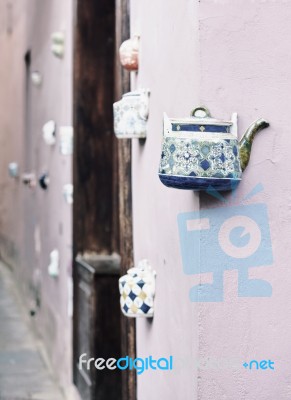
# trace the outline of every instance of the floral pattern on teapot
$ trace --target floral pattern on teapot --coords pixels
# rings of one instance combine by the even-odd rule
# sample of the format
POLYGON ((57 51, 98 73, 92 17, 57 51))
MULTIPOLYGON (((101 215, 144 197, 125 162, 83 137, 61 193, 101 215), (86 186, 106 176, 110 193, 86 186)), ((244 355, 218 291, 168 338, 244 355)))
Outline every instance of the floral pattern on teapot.
POLYGON ((149 97, 150 91, 147 89, 140 89, 140 90, 124 94, 121 100, 113 104, 114 124, 114 130, 116 137, 120 139, 137 138, 146 138, 147 132, 147 123, 149 112, 149 97))
POLYGON ((195 140, 188 139, 180 141, 174 138, 166 138, 163 145, 162 154, 162 158, 160 166, 160 172, 173 175, 177 174, 181 175, 223 178, 240 179, 241 175, 241 170, 238 157, 238 147, 235 140, 227 139, 223 140, 218 143, 214 141, 205 141, 199 142, 195 140))
POLYGON ((204 106, 194 109, 190 118, 182 118, 178 119, 170 118, 164 113, 164 133, 159 171, 159 177, 162 183, 167 186, 181 189, 204 190, 227 190, 234 189, 241 180, 242 173, 248 163, 253 139, 256 133, 269 125, 266 121, 261 119, 252 124, 239 142, 237 136, 237 116, 235 112, 229 121, 218 120, 211 117, 209 112, 204 106))

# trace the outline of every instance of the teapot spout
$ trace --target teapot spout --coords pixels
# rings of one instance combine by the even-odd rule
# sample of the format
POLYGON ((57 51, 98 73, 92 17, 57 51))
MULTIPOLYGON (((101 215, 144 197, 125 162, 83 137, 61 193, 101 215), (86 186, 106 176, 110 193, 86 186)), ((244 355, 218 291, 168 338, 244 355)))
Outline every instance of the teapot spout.
POLYGON ((244 171, 248 164, 250 159, 251 150, 253 141, 256 134, 263 129, 268 127, 269 123, 265 120, 261 118, 251 124, 241 139, 239 143, 239 152, 241 163, 241 167, 242 171, 244 171))

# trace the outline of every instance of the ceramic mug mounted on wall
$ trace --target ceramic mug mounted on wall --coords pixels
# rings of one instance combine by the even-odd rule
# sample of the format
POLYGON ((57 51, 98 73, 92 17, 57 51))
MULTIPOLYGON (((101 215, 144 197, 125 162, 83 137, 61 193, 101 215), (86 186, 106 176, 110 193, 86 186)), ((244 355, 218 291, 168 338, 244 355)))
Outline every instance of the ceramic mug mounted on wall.
POLYGON ((156 272, 151 267, 147 259, 139 262, 137 267, 129 269, 126 274, 119 279, 120 303, 122 313, 128 317, 144 317, 146 318, 153 317, 154 313, 155 280, 156 276, 156 272))
POLYGON ((114 122, 114 130, 116 137, 120 139, 137 138, 145 138, 147 133, 147 123, 149 112, 149 99, 150 91, 147 89, 141 89, 136 91, 135 91, 124 94, 121 100, 113 104, 114 122))
POLYGON ((221 120, 212 118, 209 111, 204 107, 198 107, 192 111, 190 118, 170 118, 164 113, 164 131, 161 158, 159 172, 159 178, 165 186, 181 189, 202 190, 211 190, 215 189, 219 191, 234 189, 240 181, 242 173, 248 164, 250 157, 252 143, 256 133, 270 125, 263 119, 259 119, 250 126, 239 142, 237 134, 237 113, 233 114, 231 120, 221 120))

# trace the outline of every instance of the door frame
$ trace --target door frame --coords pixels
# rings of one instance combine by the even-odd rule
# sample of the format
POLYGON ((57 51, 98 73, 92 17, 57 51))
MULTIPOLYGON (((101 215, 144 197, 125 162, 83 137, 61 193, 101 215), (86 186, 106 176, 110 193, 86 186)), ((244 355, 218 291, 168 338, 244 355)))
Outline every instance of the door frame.
MULTIPOLYGON (((121 257, 121 275, 125 274, 128 268, 133 267, 133 231, 132 208, 132 188, 131 169, 132 165, 131 148, 131 139, 122 139, 117 142, 118 175, 119 213, 119 253, 121 257)), ((130 37, 130 0, 115 0, 115 53, 118 58, 119 48, 122 42, 130 37)), ((122 316, 121 323, 122 347, 122 353, 132 358, 136 357, 136 326, 135 319, 129 318, 122 316)), ((119 100, 123 94, 130 91, 130 73, 121 66, 119 59, 115 63, 115 100, 119 100)), ((122 400, 136 400, 137 396, 136 389, 136 373, 132 370, 122 376, 122 400)))
MULTIPOLYGON (((130 0, 112 0, 114 9, 113 23, 110 15, 110 22, 116 26, 110 53, 113 49, 113 58, 103 63, 104 59, 108 57, 108 51, 98 55, 100 40, 112 39, 107 37, 108 16, 102 25, 102 20, 96 21, 110 0, 75 0, 74 65, 74 145, 73 168, 74 197, 73 210, 73 259, 87 252, 94 252, 98 254, 109 254, 117 253, 120 257, 120 275, 124 274, 133 264, 132 192, 131 177, 131 140, 117 140, 113 133, 113 102, 120 99, 122 94, 130 90, 130 74, 122 68, 118 59, 118 50, 122 42, 130 37, 130 0), (105 99, 104 101, 97 96, 102 92, 105 99)), ((120 311, 121 343, 121 354, 132 358, 136 356, 136 336, 135 320, 124 317, 120 311)), ((122 374, 122 400, 136 400, 136 371, 126 369, 122 374)), ((77 331, 78 315, 74 311, 73 324, 73 368, 76 368, 77 331)), ((78 309, 77 281, 76 262, 73 269, 74 290, 74 310, 78 309)))

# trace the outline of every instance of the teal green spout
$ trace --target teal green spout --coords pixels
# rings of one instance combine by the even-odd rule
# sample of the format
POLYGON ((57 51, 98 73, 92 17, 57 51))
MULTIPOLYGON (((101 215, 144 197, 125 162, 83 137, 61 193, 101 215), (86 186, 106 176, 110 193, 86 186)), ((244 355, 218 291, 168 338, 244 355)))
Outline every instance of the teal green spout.
POLYGON ((239 152, 241 164, 241 168, 243 172, 248 165, 250 158, 252 145, 254 138, 257 133, 263 129, 267 128, 270 124, 265 120, 261 118, 256 121, 252 124, 249 127, 241 139, 239 143, 239 152))

